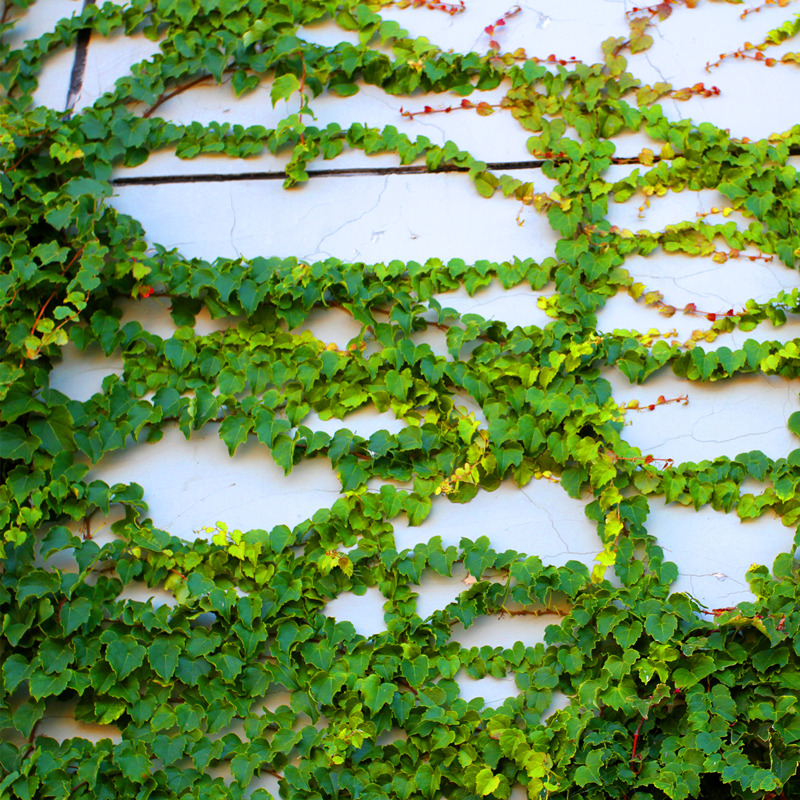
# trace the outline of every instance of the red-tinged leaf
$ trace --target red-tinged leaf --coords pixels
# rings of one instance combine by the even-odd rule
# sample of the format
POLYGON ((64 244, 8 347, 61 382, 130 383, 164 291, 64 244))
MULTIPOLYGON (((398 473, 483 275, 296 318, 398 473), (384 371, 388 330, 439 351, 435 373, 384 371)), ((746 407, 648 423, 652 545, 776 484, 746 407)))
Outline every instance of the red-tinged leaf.
POLYGON ((503 26, 506 24, 505 20, 501 18, 502 19, 498 19, 495 24, 495 27, 499 26, 503 26))
POLYGON ((655 409, 655 405, 654 404, 650 404, 647 409, 651 411, 655 409))
POLYGON ((489 25, 485 27, 484 32, 491 36, 494 34, 494 26, 490 25, 489 25))
POLYGON ((154 291, 153 287, 147 285, 143 285, 140 289, 139 293, 142 298, 147 298, 152 295, 154 291))
POLYGON ((729 309, 726 313, 725 316, 734 316, 734 311, 733 309, 729 309))
POLYGON ((424 112, 427 113, 432 113, 434 109, 431 107, 426 105, 425 107, 424 105, 424 112))
POLYGON ((717 315, 713 313, 709 313, 704 316, 710 321, 715 321, 717 317, 717 315))
POLYGON ((461 107, 465 109, 472 108, 473 106, 472 102, 465 98, 461 100, 461 107))
POLYGON ((491 42, 490 40, 490 48, 495 50, 499 50, 500 48, 500 44, 496 40, 492 40, 491 42))
POLYGON ((691 313, 695 313, 697 310, 696 304, 692 303, 688 303, 684 308, 684 313, 687 314, 691 313))
POLYGON ((486 116, 490 115, 494 113, 494 109, 489 104, 484 101, 477 104, 476 109, 477 113, 481 116, 486 116))
POLYGON ((647 455, 644 459, 644 464, 649 464, 653 462, 654 458, 652 455, 647 455))

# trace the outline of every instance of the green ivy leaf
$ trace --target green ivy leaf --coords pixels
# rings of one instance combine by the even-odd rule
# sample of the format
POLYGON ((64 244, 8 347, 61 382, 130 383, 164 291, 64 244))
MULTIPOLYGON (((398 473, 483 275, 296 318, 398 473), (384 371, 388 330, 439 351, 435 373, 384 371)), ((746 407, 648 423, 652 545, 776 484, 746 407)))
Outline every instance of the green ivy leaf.
POLYGON ((168 681, 176 671, 178 663, 178 657, 181 651, 179 645, 174 642, 164 638, 158 638, 148 648, 147 657, 150 664, 162 680, 168 681))
POLYGON ((480 195, 486 198, 492 197, 499 183, 498 179, 493 174, 486 172, 480 172, 475 175, 474 180, 476 188, 480 195))
POLYGON ((391 701, 394 696, 396 689, 395 685, 381 680, 377 674, 373 673, 365 678, 361 690, 363 693, 367 707, 373 714, 377 712, 391 701))
POLYGON ((412 494, 405 499, 403 506, 408 515, 409 524, 413 526, 420 525, 425 519, 430 512, 432 505, 430 497, 422 497, 412 494))
POLYGON ((744 201, 745 208, 754 216, 759 219, 763 219, 766 214, 772 207, 775 202, 775 195, 771 192, 764 192, 766 193, 750 195, 744 201))
POLYGON ((11 654, 6 660, 2 667, 3 675, 3 682, 7 692, 12 693, 23 680, 27 680, 30 676, 33 670, 33 666, 20 654, 11 654))
POLYGON ((421 686, 428 676, 429 668, 429 663, 428 659, 425 655, 421 655, 412 660, 404 660, 401 665, 401 670, 404 677, 412 687, 416 687, 421 686))
POLYGON ((41 444, 41 440, 35 436, 28 436, 23 429, 16 425, 12 424, 0 429, 0 458, 15 460, 22 460, 26 462, 30 461, 32 455, 41 444))
POLYGON ((125 635, 107 645, 106 656, 118 679, 123 679, 142 664, 146 653, 146 648, 139 644, 132 636, 125 635))
POLYGON ((275 79, 270 90, 270 97, 272 102, 272 106, 275 107, 278 101, 288 99, 289 96, 300 88, 300 81, 293 73, 287 73, 275 79))
POLYGON ((164 347, 164 352, 167 358, 174 367, 179 371, 183 371, 193 363, 196 357, 196 351, 194 345, 189 341, 172 338, 165 342, 164 347))
POLYGON ((234 414, 226 417, 221 423, 219 433, 220 437, 227 446, 229 454, 233 456, 240 445, 246 442, 248 435, 252 429, 254 424, 253 419, 238 414, 234 414))
POLYGON ((65 635, 69 635, 89 621, 92 609, 91 601, 86 597, 75 597, 61 607, 60 614, 60 620, 65 635))
POLYGON ((658 613, 648 615, 645 620, 645 631, 658 642, 667 642, 673 635, 677 627, 677 619, 672 615, 668 613, 658 613))
POLYGON ((475 779, 475 785, 477 794, 482 797, 491 794, 496 791, 500 784, 500 776, 493 773, 490 768, 486 767, 478 772, 475 779))
POLYGON ((68 669, 56 674, 48 674, 42 671, 37 671, 32 674, 29 680, 29 690, 32 697, 37 700, 47 697, 56 697, 65 691, 72 675, 72 670, 68 669))

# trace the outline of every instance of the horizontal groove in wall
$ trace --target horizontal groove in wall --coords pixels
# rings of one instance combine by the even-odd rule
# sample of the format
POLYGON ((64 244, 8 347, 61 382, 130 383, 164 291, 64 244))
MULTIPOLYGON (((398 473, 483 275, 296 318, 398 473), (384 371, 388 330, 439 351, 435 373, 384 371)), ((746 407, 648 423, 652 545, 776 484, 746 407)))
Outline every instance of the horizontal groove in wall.
MULTIPOLYGON (((252 171, 227 174, 178 174, 172 175, 119 177, 112 180, 113 186, 127 186, 214 182, 256 181, 261 180, 284 180, 287 176, 285 171, 252 171)), ((468 168, 448 164, 431 171, 424 165, 411 166, 347 168, 343 169, 312 169, 305 171, 309 177, 351 177, 363 175, 373 175, 378 176, 450 173, 455 172, 469 172, 468 168)), ((558 163, 557 159, 499 162, 486 163, 486 170, 511 170, 540 168, 549 161, 558 163)), ((611 160, 615 164, 633 164, 640 163, 638 158, 619 158, 611 160)), ((653 161, 659 161, 658 156, 653 161)))

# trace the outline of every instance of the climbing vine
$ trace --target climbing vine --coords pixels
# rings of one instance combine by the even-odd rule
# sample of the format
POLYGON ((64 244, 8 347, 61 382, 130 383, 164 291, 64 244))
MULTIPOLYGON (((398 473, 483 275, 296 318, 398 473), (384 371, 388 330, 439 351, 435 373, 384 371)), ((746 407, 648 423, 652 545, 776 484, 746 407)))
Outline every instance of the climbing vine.
MULTIPOLYGON (((446 52, 380 15, 389 4, 456 15, 465 4, 407 0, 136 0, 92 5, 16 50, 6 40, 31 0, 4 3, 0 124, 0 434, 1 614, 0 796, 12 798, 266 798, 253 781, 271 775, 285 798, 506 798, 520 785, 530 798, 800 798, 800 619, 795 548, 746 575, 756 601, 711 611, 670 587, 678 573, 648 529, 649 498, 755 518, 772 511, 791 529, 800 524, 800 449, 774 460, 757 451, 690 464, 655 458, 625 442, 623 422, 639 405, 618 406, 601 371, 612 364, 636 385, 664 367, 690 381, 716 381, 752 373, 796 378, 800 372, 797 340, 703 350, 703 342, 800 312, 798 290, 729 310, 682 308, 630 277, 625 260, 659 250, 722 262, 749 257, 795 269, 800 248, 800 182, 787 157, 800 152, 800 126, 759 141, 738 140, 713 125, 669 121, 656 101, 717 94, 716 87, 643 86, 627 69, 627 56, 650 48, 655 27, 670 14, 690 14, 698 0, 670 1, 628 13, 629 34, 598 46, 598 63, 504 49, 504 31, 521 11, 515 7, 485 28, 486 54, 446 52), (424 160, 426 171, 465 171, 483 197, 502 196, 544 215, 559 238, 551 258, 370 263, 273 257, 204 260, 146 242, 142 225, 110 203, 116 168, 140 165, 158 151, 245 159, 265 151, 286 156, 285 188, 306 182, 314 159, 335 160, 344 150, 396 154, 401 166, 424 160), (185 436, 215 429, 232 454, 250 440, 287 473, 308 458, 328 463, 342 481, 339 499, 295 527, 240 531, 219 523, 193 542, 155 527, 141 486, 97 481, 90 471, 108 453, 157 441, 176 425, 185 436), (496 552, 487 536, 446 547, 440 538, 399 550, 392 523, 422 524, 437 494, 462 504, 506 481, 554 480, 572 498, 584 498, 603 545, 592 570, 576 561, 550 566, 534 553, 496 552), (476 159, 463 149, 361 124, 314 126, 314 101, 324 93, 347 97, 366 83, 406 98, 407 113, 510 114, 529 132, 529 151, 555 188, 547 192, 476 159), (89 31, 93 37, 145 35, 160 46, 89 107, 73 114, 33 103, 38 76, 48 59, 89 31), (298 108, 273 128, 212 123, 180 125, 159 116, 162 105, 184 91, 225 82, 240 96, 267 85, 274 105, 290 98, 298 108), (683 189, 717 189, 728 201, 722 224, 699 219, 635 234, 608 223, 609 206, 638 194, 646 199, 683 189), (542 290, 548 325, 516 327, 443 308, 434 296, 463 286, 471 295, 493 282, 542 290), (684 342, 658 332, 598 332, 596 313, 621 290, 671 316, 678 311, 713 324, 684 342), (450 637, 453 625, 501 614, 555 615, 542 645, 466 649, 450 637), (72 399, 49 385, 66 345, 121 358, 125 368, 85 402, 72 399), (374 586, 385 596, 386 631, 365 637, 325 614, 325 605, 343 592, 363 593, 374 586), (457 600, 423 620, 413 588, 427 572, 450 577, 458 564, 471 576, 457 600), (74 702, 76 719, 120 732, 118 738, 53 740, 37 728, 58 702, 74 702), (344 350, 295 331, 314 310, 344 310, 361 328, 344 350), (155 296, 168 303, 177 329, 168 339, 121 319, 120 300, 155 296), (520 693, 494 708, 460 698, 456 674, 513 676, 520 693), (346 429, 348 413, 366 406, 392 412, 406 427, 361 437, 346 429), (616 158, 612 136, 641 130, 660 146, 633 159, 616 158), (305 40, 302 27, 325 19, 356 35, 332 47, 305 40), (170 592, 175 603, 157 606, 121 597, 133 581, 170 592), (445 331, 449 358, 412 339, 431 326, 445 331), (303 425, 311 411, 345 421, 333 436, 303 425), (232 324, 203 336, 193 326, 202 309, 232 324), (107 544, 94 539, 92 518, 118 511, 107 544), (464 391, 482 407, 486 426, 457 404, 464 391), (607 180, 609 166, 634 161, 638 167, 624 179, 607 180), (443 94, 441 107, 414 106, 417 91, 443 94), (479 99, 502 84, 508 90, 499 104, 479 99), (570 704, 542 719, 558 691, 570 704), (270 710, 263 698, 284 691, 287 703, 270 710), (764 483, 760 495, 748 492, 748 478, 764 483), (228 765, 228 780, 210 771, 228 765)), ((729 56, 792 66, 795 57, 763 55, 799 30, 794 20, 729 56)), ((800 412, 786 422, 800 435, 800 412)), ((652 406, 686 400, 661 397, 652 406)))

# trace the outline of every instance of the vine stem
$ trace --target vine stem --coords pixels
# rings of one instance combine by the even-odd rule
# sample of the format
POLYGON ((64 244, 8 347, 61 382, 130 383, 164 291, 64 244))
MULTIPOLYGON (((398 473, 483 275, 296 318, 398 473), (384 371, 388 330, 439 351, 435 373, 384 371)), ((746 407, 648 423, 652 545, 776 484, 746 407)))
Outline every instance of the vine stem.
POLYGON ((528 610, 524 609, 520 610, 511 610, 504 606, 503 604, 500 616, 501 618, 505 613, 512 617, 519 616, 535 616, 535 617, 551 615, 562 616, 568 616, 571 610, 563 610, 546 607, 541 610, 528 610))
MULTIPOLYGON (((302 71, 301 80, 299 90, 301 97, 301 102, 300 109, 298 113, 298 118, 302 124, 303 109, 306 105, 304 92, 306 84, 306 67, 303 53, 301 50, 300 56, 302 71)), ((301 129, 299 137, 299 141, 301 145, 305 145, 305 139, 303 130, 301 129)))
MULTIPOLYGON (((42 306, 32 327, 31 332, 32 334, 35 330, 36 326, 42 317, 48 306, 57 292, 57 290, 53 290, 53 291, 42 306)), ((82 254, 85 248, 85 244, 78 249, 70 260, 62 269, 60 273, 62 277, 82 254)))
POLYGON ((36 735, 36 731, 39 724, 39 720, 32 725, 31 732, 28 738, 28 746, 25 752, 22 756, 22 762, 26 761, 35 748, 35 744, 34 743, 36 735))
POLYGON ((634 733, 633 739, 632 750, 631 756, 629 761, 631 762, 635 759, 637 751, 637 747, 641 729, 646 718, 647 717, 642 717, 634 733))
MULTIPOLYGON (((57 289, 54 289, 41 307, 31 328, 30 335, 33 335, 39 322, 42 318, 47 308, 57 293, 57 289)), ((62 269, 60 274, 63 276, 80 256, 85 248, 85 244, 78 249, 70 260, 62 269)), ((53 332, 59 330, 76 316, 78 311, 63 320, 56 328, 55 327, 53 332)), ((12 303, 16 299, 17 293, 15 292, 14 296, 10 302, 12 303)), ((38 353, 41 348, 41 345, 36 352, 38 353)), ((20 365, 21 367, 24 362, 24 358, 20 365)))
MULTIPOLYGON (((32 155, 37 152, 42 147, 45 142, 40 142, 33 150, 26 152, 24 150, 20 157, 12 166, 9 171, 15 171, 22 161, 30 155, 32 155)), ((33 135, 39 138, 44 137, 50 132, 46 130, 43 130, 33 135)))
POLYGON ((207 74, 194 79, 170 92, 161 95, 154 104, 146 111, 142 115, 143 118, 149 118, 155 111, 159 107, 169 100, 202 83, 213 76, 207 74))

